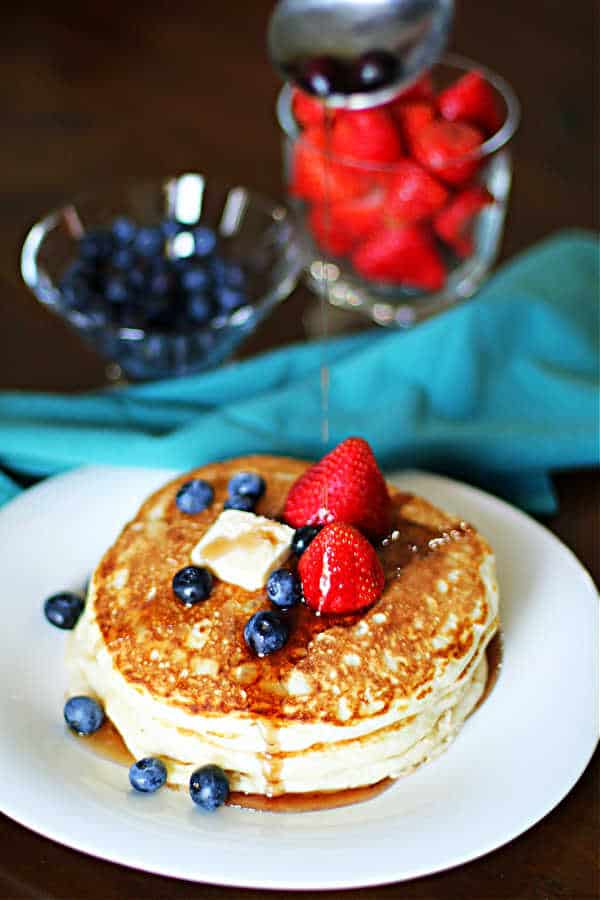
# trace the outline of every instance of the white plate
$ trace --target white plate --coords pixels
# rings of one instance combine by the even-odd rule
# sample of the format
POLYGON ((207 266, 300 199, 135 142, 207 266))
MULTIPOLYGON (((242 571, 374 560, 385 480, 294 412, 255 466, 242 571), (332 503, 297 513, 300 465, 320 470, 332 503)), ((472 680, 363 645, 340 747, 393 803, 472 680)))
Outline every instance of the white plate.
POLYGON ((211 815, 196 808, 185 794, 167 791, 149 797, 130 792, 125 768, 96 757, 66 732, 61 717, 66 685, 62 662, 65 634, 45 623, 42 611, 43 598, 60 589, 81 587, 100 555, 145 496, 172 474, 163 470, 87 468, 43 482, 0 510, 0 570, 2 574, 0 656, 2 672, 0 696, 0 808, 5 814, 42 835, 99 857, 160 874, 227 885, 290 889, 347 888, 397 881, 439 871, 475 858, 509 841, 546 815, 574 785, 587 764, 597 741, 598 604, 593 582, 569 550, 540 525, 501 501, 457 482, 425 474, 404 473, 394 480, 474 523, 493 544, 498 561, 505 657, 500 677, 487 701, 467 723, 450 750, 371 801, 342 809, 300 814, 271 814, 226 808, 211 815))

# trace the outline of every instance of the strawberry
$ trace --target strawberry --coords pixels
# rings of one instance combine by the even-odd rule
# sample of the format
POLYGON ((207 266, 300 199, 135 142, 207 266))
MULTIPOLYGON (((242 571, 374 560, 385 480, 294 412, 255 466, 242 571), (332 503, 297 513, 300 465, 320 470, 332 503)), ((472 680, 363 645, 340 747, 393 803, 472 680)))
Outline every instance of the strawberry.
POLYGON ((385 208, 386 218, 392 220, 394 224, 406 224, 419 221, 427 218, 441 209, 448 200, 448 190, 428 172, 417 163, 405 158, 396 164, 387 192, 385 208))
POLYGON ((308 128, 312 126, 324 126, 326 119, 326 107, 322 101, 306 93, 295 87, 292 93, 292 111, 297 122, 303 127, 308 128))
POLYGON ((331 220, 336 229, 350 236, 353 244, 358 240, 367 236, 381 225, 383 221, 385 191, 375 183, 370 191, 361 196, 343 199, 331 204, 330 210, 331 220))
POLYGON ((433 101, 435 97, 433 82, 429 74, 425 74, 418 79, 409 87, 398 96, 393 102, 394 105, 397 104, 423 100, 428 101, 433 101))
POLYGON ((421 130, 435 118, 436 113, 434 107, 430 102, 421 101, 416 102, 397 104, 393 111, 394 115, 400 126, 405 144, 411 150, 416 137, 421 130))
POLYGON ((398 159, 402 154, 402 143, 394 119, 384 107, 357 111, 345 111, 338 114, 332 130, 332 149, 333 155, 340 158, 370 163, 390 163, 398 159))
POLYGON ((322 129, 313 126, 306 129, 302 137, 295 142, 293 153, 290 192, 294 195, 310 201, 323 202, 327 199, 331 201, 361 194, 366 190, 369 182, 365 173, 354 167, 331 161, 326 154, 326 137, 322 129))
POLYGON ((439 108, 442 115, 446 120, 453 122, 457 121, 470 123, 481 127, 489 136, 499 130, 503 122, 503 116, 501 112, 496 94, 491 86, 479 72, 471 71, 456 81, 440 94, 438 98, 439 108))
POLYGON ((315 204, 312 208, 308 217, 309 228, 317 244, 327 253, 333 256, 343 256, 350 252, 356 242, 354 235, 347 230, 343 219, 333 219, 330 205, 315 204))
POLYGON ((493 202, 493 197, 485 188, 478 186, 473 186, 464 190, 455 197, 446 208, 440 211, 435 218, 433 224, 434 229, 438 236, 454 249, 459 257, 464 258, 470 255, 473 251, 473 243, 470 232, 474 217, 487 205, 493 202))
POLYGON ((445 284, 446 269, 429 234, 422 226, 413 224, 399 227, 386 227, 375 233, 356 249, 352 257, 352 263, 356 271, 366 279, 389 283, 400 283, 425 290, 438 290, 445 284))
POLYGON ((460 122, 453 123, 435 119, 414 137, 413 150, 415 158, 438 177, 449 184, 462 184, 472 178, 478 168, 479 160, 472 157, 482 142, 482 133, 472 125, 460 122))
POLYGON ((288 494, 283 513, 284 520, 296 528, 306 525, 325 524, 333 522, 345 522, 374 535, 384 534, 389 528, 390 501, 385 481, 369 445, 364 439, 353 437, 345 440, 304 473, 292 486, 288 494))
POLYGON ((312 541, 301 557, 298 566, 305 602, 314 612, 344 614, 358 611, 372 605, 381 596, 385 580, 384 571, 372 545, 358 530, 347 524, 335 523, 326 526, 312 541))

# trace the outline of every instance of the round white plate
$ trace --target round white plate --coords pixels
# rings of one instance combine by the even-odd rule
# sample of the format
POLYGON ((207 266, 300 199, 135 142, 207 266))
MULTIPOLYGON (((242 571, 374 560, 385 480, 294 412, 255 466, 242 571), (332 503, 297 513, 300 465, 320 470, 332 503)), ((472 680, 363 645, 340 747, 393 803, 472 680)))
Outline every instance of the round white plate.
POLYGON ((368 802, 336 810, 284 815, 225 808, 211 815, 196 808, 185 793, 134 794, 129 788, 126 768, 95 756, 65 731, 62 716, 66 680, 62 662, 65 634, 46 623, 42 611, 43 598, 56 591, 81 587, 104 550, 145 496, 173 474, 164 470, 86 468, 43 482, 0 510, 0 570, 2 574, 0 648, 1 685, 0 696, 0 808, 5 814, 42 835, 93 855, 155 873, 225 885, 290 889, 347 888, 397 881, 439 871, 473 859, 504 844, 538 821, 564 797, 583 771, 597 743, 598 598, 591 579, 568 549, 536 522, 492 496, 444 478, 418 473, 402 473, 393 480, 472 522, 489 539, 497 555, 505 656, 499 679, 484 705, 471 717, 448 752, 368 802))

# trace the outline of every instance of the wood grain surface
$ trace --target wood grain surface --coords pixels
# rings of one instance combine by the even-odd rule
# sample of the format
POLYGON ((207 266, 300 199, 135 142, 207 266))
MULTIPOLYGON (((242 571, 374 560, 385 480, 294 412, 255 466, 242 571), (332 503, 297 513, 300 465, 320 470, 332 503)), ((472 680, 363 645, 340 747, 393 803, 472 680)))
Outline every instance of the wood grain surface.
MULTIPOLYGON (((272 3, 267 0, 184 0, 178 3, 76 3, 7 0, 0 12, 0 389, 79 390, 104 384, 104 364, 59 321, 41 308, 20 282, 18 267, 20 245, 28 227, 40 214, 78 192, 115 176, 161 174, 196 168, 249 185, 274 197, 282 195, 280 144, 273 108, 279 84, 265 53, 265 29, 272 3)), ((590 0, 488 0, 459 0, 452 48, 496 68, 512 83, 524 106, 523 124, 515 143, 515 183, 503 252, 506 258, 562 227, 598 228, 594 155, 597 106, 595 65, 596 5, 590 0)), ((525 900, 585 900, 598 897, 598 753, 574 789, 544 820, 505 847, 457 869, 408 883, 348 892, 331 892, 330 897, 392 900, 517 898, 525 900)), ((0 815, 0 899, 71 900, 159 900, 290 897, 293 892, 227 889, 168 880, 90 858, 35 835, 0 815)), ((596 470, 556 473, 561 512, 545 522, 600 580, 598 518, 600 479, 596 470)), ((315 300, 301 287, 276 312, 245 349, 250 353, 304 336, 305 313, 315 300)))

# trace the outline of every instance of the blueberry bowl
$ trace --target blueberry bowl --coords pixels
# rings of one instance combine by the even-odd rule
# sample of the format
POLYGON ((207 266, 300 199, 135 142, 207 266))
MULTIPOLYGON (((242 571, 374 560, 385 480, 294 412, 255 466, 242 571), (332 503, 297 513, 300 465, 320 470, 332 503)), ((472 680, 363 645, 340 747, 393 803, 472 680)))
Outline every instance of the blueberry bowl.
POLYGON ((87 195, 48 214, 29 230, 21 255, 21 275, 39 300, 68 322, 84 339, 131 380, 147 380, 187 374, 212 368, 227 359, 277 304, 293 290, 303 265, 294 226, 285 206, 274 204, 240 186, 226 185, 195 172, 173 177, 129 182, 87 195))

